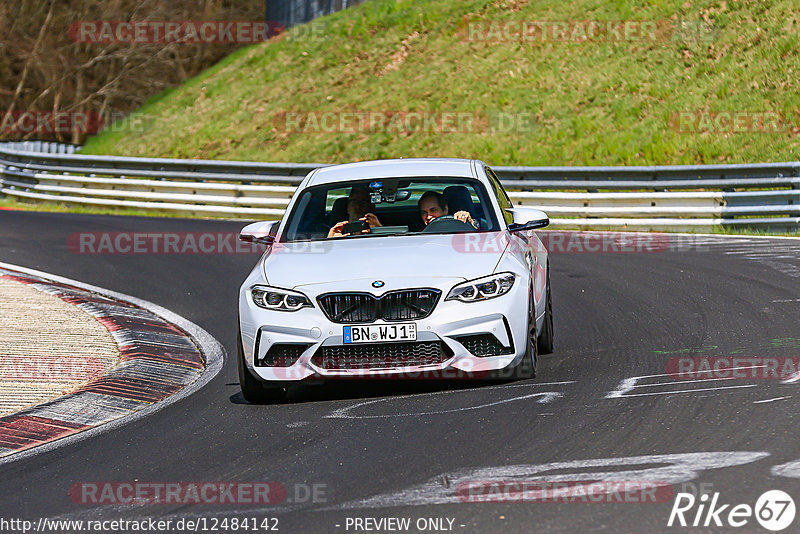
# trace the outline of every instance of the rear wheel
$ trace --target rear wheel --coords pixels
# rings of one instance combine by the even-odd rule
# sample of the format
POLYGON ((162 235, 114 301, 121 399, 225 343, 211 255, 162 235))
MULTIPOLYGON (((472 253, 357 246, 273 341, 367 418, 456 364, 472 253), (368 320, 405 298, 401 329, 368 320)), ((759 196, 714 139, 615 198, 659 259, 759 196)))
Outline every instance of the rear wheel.
POLYGON ((548 354, 552 353, 554 349, 553 336, 553 323, 552 302, 550 285, 549 264, 548 265, 546 283, 546 307, 542 331, 538 339, 538 348, 540 354, 548 354))
POLYGON ((243 347, 240 330, 237 334, 237 351, 238 371, 241 391, 245 400, 251 403, 264 403, 284 400, 286 396, 286 392, 285 388, 267 384, 253 377, 245 364, 243 347))

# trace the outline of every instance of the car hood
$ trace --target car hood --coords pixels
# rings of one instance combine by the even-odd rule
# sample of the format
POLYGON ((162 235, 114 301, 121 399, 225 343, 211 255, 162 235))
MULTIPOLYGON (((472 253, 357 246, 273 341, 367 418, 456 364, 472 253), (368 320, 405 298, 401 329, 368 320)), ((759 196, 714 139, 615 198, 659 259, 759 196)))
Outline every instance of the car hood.
MULTIPOLYGON (((322 285, 329 286, 331 290, 347 286, 347 281, 364 280, 386 282, 381 291, 403 287, 432 285, 449 280, 468 280, 491 274, 497 266, 503 251, 498 248, 476 252, 469 251, 463 246, 465 233, 438 235, 390 236, 335 239, 311 242, 278 243, 265 255, 263 265, 267 281, 271 285, 287 288, 295 288, 322 285)), ((481 239, 497 234, 481 234, 481 239)))

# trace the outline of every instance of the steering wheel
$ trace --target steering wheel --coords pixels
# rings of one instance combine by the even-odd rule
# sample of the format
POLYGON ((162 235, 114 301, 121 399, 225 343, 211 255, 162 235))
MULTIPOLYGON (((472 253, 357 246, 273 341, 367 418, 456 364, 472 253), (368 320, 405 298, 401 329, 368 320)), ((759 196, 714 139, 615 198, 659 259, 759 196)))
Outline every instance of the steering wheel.
POLYGON ((471 224, 457 219, 453 216, 449 215, 445 215, 432 220, 422 231, 422 233, 428 232, 445 233, 458 233, 470 231, 473 232, 478 230, 471 224))

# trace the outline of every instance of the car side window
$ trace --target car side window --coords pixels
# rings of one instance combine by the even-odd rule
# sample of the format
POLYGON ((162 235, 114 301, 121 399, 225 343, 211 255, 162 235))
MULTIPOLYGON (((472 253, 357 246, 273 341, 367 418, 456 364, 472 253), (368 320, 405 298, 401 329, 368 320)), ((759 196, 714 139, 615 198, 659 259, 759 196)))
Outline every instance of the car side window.
POLYGON ((505 210, 508 208, 513 208, 513 205, 504 189, 503 188, 499 180, 492 170, 488 167, 486 167, 486 172, 498 201, 504 218, 507 224, 511 224, 513 221, 513 214, 505 210))

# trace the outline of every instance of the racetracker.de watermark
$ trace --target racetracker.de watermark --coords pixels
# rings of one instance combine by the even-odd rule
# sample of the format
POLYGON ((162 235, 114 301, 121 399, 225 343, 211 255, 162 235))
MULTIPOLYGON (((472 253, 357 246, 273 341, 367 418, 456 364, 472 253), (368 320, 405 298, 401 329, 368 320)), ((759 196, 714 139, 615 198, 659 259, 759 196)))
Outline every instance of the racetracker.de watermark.
POLYGON ((104 370, 103 360, 92 356, 73 357, 43 357, 34 358, 17 356, 3 355, 0 359, 0 381, 11 380, 29 382, 86 381, 101 375, 104 370))
POLYGON ((249 44, 267 41, 274 36, 284 31, 285 27, 278 22, 260 21, 185 21, 76 21, 69 25, 68 35, 73 42, 109 44, 116 43, 143 44, 161 43, 208 44, 249 44))
POLYGON ((103 118, 100 114, 94 112, 40 111, 0 111, 0 134, 4 135, 53 134, 71 134, 75 132, 86 134, 94 134, 100 131, 104 123, 103 118))
MULTIPOLYGON (((682 235, 658 233, 607 232, 599 231, 544 231, 536 233, 545 249, 549 254, 598 253, 655 253, 673 251, 701 250, 707 246, 692 235, 682 235)), ((504 232, 453 234, 451 242, 454 249, 465 254, 484 253, 495 253, 505 250, 524 252, 529 250, 533 252, 543 251, 535 240, 527 242, 521 239, 514 239, 504 232)))
POLYGON ((674 487, 664 482, 644 481, 520 481, 516 480, 502 481, 465 481, 457 486, 456 495, 461 502, 470 503, 621 503, 662 503, 671 501, 674 495, 674 487))
MULTIPOLYGON (((490 232, 454 234, 451 239, 451 245, 455 251, 466 254, 485 253, 494 254, 518 247, 520 252, 547 250, 550 254, 595 253, 654 253, 672 251, 697 251, 707 248, 705 242, 691 235, 588 231, 544 231, 537 234, 545 249, 539 248, 538 242, 511 238, 507 232, 490 232)), ((126 255, 188 254, 261 254, 268 248, 265 244, 241 241, 237 232, 96 232, 74 232, 67 237, 67 249, 74 254, 126 255)), ((326 254, 335 246, 335 240, 308 239, 289 243, 277 242, 270 246, 270 254, 326 254)))
POLYGON ((666 371, 669 376, 676 380, 760 379, 793 382, 800 380, 800 357, 707 357, 677 357, 669 359, 666 366, 666 371))
POLYGON ((509 42, 552 43, 661 43, 684 42, 706 42, 714 40, 717 33, 709 23, 695 21, 655 20, 570 20, 554 21, 513 19, 515 20, 489 20, 471 21, 467 26, 465 40, 472 42, 500 43, 509 42))
POLYGON ((327 485, 322 483, 298 483, 289 485, 274 481, 256 482, 187 481, 175 482, 146 482, 138 481, 118 482, 78 482, 69 487, 69 497, 74 503, 88 505, 115 505, 200 504, 215 505, 224 504, 247 505, 265 505, 285 503, 326 503, 327 485))
POLYGON ((800 110, 788 113, 784 112, 749 110, 723 110, 714 112, 705 110, 688 110, 671 113, 669 120, 670 129, 680 134, 743 134, 762 133, 767 134, 800 133, 800 110))
POLYGON ((167 254, 261 254, 267 249, 264 244, 240 241, 238 233, 230 232, 77 232, 69 235, 67 241, 68 250, 75 254, 146 255, 167 254))
POLYGON ((275 131, 292 134, 360 133, 365 134, 385 133, 406 134, 432 133, 439 134, 493 134, 531 132, 539 127, 540 121, 535 113, 529 112, 437 110, 404 111, 400 110, 346 110, 324 111, 315 110, 311 111, 283 111, 276 113, 272 121, 275 131))
POLYGON ((33 134, 46 135, 53 135, 58 134, 69 135, 75 133, 93 135, 103 131, 123 131, 135 133, 144 131, 146 119, 139 114, 127 115, 116 112, 103 114, 98 112, 88 111, 28 111, 18 110, 16 111, 0 111, 0 135, 9 136, 21 136, 33 134))

